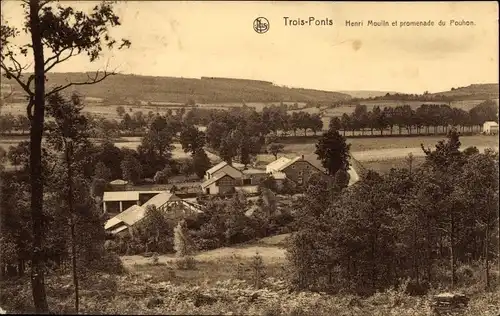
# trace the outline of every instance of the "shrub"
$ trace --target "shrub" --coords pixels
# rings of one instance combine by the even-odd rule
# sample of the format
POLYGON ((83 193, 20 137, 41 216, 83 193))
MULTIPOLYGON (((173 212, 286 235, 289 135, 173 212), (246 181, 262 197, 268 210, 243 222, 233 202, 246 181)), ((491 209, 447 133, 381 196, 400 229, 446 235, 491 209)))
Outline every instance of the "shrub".
POLYGON ((257 252, 256 252, 255 256, 254 256, 251 264, 252 274, 252 278, 253 284, 256 289, 260 289, 262 285, 262 282, 266 275, 262 256, 257 252))
POLYGON ((152 265, 158 265, 159 263, 159 257, 157 253, 153 253, 153 255, 151 257, 151 261, 152 265))
POLYGON ((122 262, 120 258, 116 253, 110 252, 105 252, 102 258, 98 259, 92 261, 88 267, 91 270, 112 274, 121 274, 125 272, 125 269, 122 262))
POLYGON ((196 261, 194 257, 190 256, 183 256, 185 257, 178 258, 176 261, 177 268, 181 270, 194 270, 196 267, 196 261))
POLYGON ((176 253, 177 257, 183 257, 188 256, 193 254, 194 250, 194 244, 188 233, 186 228, 186 224, 184 220, 181 220, 178 224, 174 230, 174 249, 176 253))

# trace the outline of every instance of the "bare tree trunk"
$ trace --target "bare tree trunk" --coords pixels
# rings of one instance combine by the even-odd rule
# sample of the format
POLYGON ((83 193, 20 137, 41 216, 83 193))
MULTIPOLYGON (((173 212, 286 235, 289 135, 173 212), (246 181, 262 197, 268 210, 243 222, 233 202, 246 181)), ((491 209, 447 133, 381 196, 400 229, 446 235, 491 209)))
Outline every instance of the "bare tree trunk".
MULTIPOLYGON (((30 138, 30 171, 31 193, 31 216, 33 235, 33 246, 31 262, 31 281, 34 306, 37 313, 45 313, 49 312, 46 296, 44 278, 44 256, 43 245, 45 226, 44 228, 43 203, 42 157, 42 150, 41 146, 44 121, 45 87, 44 56, 40 25, 39 10, 39 0, 30 0, 29 9, 29 24, 31 32, 31 37, 34 61, 34 70, 35 92, 34 99, 29 102, 34 105, 34 112, 32 118, 31 113, 27 113, 31 119, 30 138)), ((30 106, 27 111, 31 111, 30 106)))
POLYGON ((456 282, 456 270, 455 261, 454 244, 455 240, 454 239, 454 232, 455 224, 454 219, 454 215, 453 212, 450 216, 450 244, 450 258, 451 272, 452 276, 451 285, 452 289, 455 288, 456 282))
POLYGON ((76 244, 75 219, 73 207, 73 186, 71 158, 72 156, 72 142, 66 144, 66 159, 68 176, 67 180, 68 190, 68 206, 70 215, 71 239, 72 265, 73 282, 74 286, 75 304, 75 311, 78 315, 79 309, 79 287, 78 283, 77 260, 76 244))
POLYGON ((432 267, 432 259, 431 238, 431 228, 430 217, 431 216, 427 215, 426 226, 426 235, 427 261, 426 271, 427 275, 427 282, 431 283, 432 273, 431 275, 432 267))
POLYGON ((488 290, 490 287, 490 282, 489 263, 489 223, 488 219, 486 223, 485 240, 485 263, 486 289, 488 290))

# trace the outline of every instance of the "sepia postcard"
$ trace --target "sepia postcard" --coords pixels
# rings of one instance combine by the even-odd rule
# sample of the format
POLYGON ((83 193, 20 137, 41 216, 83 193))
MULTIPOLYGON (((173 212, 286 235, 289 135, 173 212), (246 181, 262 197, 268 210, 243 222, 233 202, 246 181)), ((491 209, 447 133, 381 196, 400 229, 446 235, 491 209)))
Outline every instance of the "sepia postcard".
POLYGON ((494 1, 405 2, 247 1, 116 1, 1 0, 0 64, 0 313, 212 315, 322 316, 339 315, 500 315, 499 110, 499 5, 494 1))

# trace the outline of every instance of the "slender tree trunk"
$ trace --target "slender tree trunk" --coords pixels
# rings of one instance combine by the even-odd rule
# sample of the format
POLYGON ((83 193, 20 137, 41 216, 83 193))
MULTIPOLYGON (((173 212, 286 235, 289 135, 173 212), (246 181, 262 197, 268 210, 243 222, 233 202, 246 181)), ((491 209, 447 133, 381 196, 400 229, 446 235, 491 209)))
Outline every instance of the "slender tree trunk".
MULTIPOLYGON (((41 146, 44 121, 45 87, 44 56, 40 25, 39 10, 39 0, 30 0, 29 9, 29 20, 34 61, 34 80, 35 84, 34 111, 31 121, 30 136, 30 171, 31 193, 31 210, 33 237, 33 246, 31 262, 31 281, 34 306, 37 313, 45 313, 49 312, 46 296, 44 278, 44 257, 43 245, 45 226, 44 228, 43 203, 42 157, 42 150, 41 146)), ((32 113, 28 113, 29 118, 32 113)))
POLYGON ((486 286, 487 291, 490 287, 490 282, 489 263, 489 221, 488 219, 486 223, 485 240, 485 266, 486 286))
POLYGON ((456 282, 456 272, 455 259, 454 246, 454 242, 455 242, 454 238, 455 220, 453 212, 450 216, 450 263, 451 267, 452 281, 451 279, 452 284, 451 285, 452 289, 455 288, 456 282))
POLYGON ((426 226, 426 238, 427 258, 426 272, 427 274, 427 282, 431 283, 431 281, 432 273, 431 275, 432 267, 432 259, 431 238, 431 232, 430 217, 431 216, 427 215, 426 226))
POLYGON ((72 266, 73 282, 74 286, 75 304, 75 313, 79 313, 79 288, 78 281, 77 262, 76 241, 76 237, 75 226, 76 224, 73 207, 73 180, 71 160, 72 154, 72 146, 70 141, 69 148, 67 143, 66 148, 66 159, 68 176, 67 180, 68 190, 68 205, 70 216, 71 238, 72 266))

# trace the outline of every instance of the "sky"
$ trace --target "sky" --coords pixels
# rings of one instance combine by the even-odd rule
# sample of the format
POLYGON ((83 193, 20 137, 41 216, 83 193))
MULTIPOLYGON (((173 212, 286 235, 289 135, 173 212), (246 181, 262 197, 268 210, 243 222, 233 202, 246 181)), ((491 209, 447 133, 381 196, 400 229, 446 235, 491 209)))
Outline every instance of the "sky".
MULTIPOLYGON (((122 73, 143 75, 198 78, 204 76, 242 78, 271 81, 278 85, 336 91, 347 90, 366 90, 395 91, 407 93, 437 92, 474 83, 498 83, 499 46, 498 21, 498 4, 494 2, 403 2, 399 3, 351 2, 265 2, 126 1, 119 1, 114 7, 123 24, 112 31, 113 37, 129 39, 132 43, 130 49, 105 53, 100 60, 91 64, 86 57, 76 57, 54 69, 58 72, 75 72, 102 69, 106 64, 122 73), (334 25, 308 26, 285 26, 284 17, 308 20, 311 16, 317 20, 330 19, 334 25), (253 30, 253 21, 258 17, 266 17, 270 24, 269 31, 261 35, 253 30), (435 26, 399 27, 400 21, 430 21, 435 21, 435 26), (367 26, 368 20, 393 22, 397 21, 398 26, 367 26), (450 19, 473 21, 474 26, 450 26, 450 19), (345 21, 364 21, 364 27, 345 26, 345 21), (445 26, 437 26, 440 20, 445 22, 445 26)), ((2 0, 2 17, 11 25, 20 25, 23 11, 18 0, 2 0)), ((90 1, 73 2, 64 0, 63 5, 70 5, 77 9, 87 11, 98 2, 90 1)), ((17 37, 19 43, 29 41, 29 36, 24 35, 17 37)))

